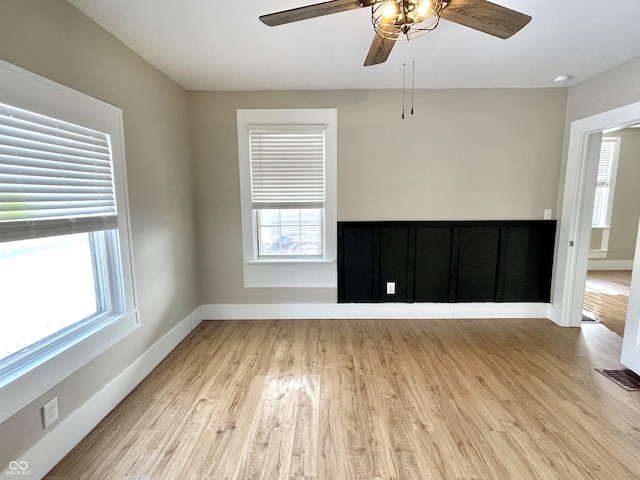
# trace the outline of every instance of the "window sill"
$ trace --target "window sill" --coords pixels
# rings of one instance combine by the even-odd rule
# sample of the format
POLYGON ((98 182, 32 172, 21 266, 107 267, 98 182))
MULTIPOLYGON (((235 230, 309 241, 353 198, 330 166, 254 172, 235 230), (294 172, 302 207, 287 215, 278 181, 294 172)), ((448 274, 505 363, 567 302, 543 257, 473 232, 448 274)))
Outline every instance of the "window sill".
POLYGON ((308 259, 288 258, 264 259, 245 261, 244 268, 244 288, 337 288, 337 269, 335 260, 319 259, 308 259))
POLYGON ((253 260, 247 262, 248 265, 271 264, 331 264, 335 263, 335 260, 330 260, 322 258, 299 258, 284 257, 280 258, 261 258, 253 260))
POLYGON ((0 380, 0 423, 24 407, 51 388, 85 365, 112 346, 135 330, 140 326, 136 310, 126 314, 119 315, 117 319, 97 331, 88 333, 71 344, 64 345, 60 351, 43 359, 37 366, 33 366, 27 371, 19 372, 10 378, 4 378, 0 380))

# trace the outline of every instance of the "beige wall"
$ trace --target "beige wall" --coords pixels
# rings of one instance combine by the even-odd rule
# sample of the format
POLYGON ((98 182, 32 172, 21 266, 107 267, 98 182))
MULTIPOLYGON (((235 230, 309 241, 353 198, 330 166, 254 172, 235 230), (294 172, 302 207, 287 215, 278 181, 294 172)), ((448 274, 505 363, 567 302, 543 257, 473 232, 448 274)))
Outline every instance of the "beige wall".
MULTIPOLYGON (((561 208, 564 191, 565 175, 569 134, 571 122, 631 104, 640 102, 640 56, 639 56, 569 88, 567 103, 563 156, 558 192, 558 204, 557 209, 559 214, 561 208)), ((592 245, 596 245, 600 242, 596 240, 592 245)), ((619 200, 615 198, 614 205, 619 200)))
MULTIPOLYGON (((606 136, 621 137, 618 165, 615 188, 608 253, 606 260, 632 260, 634 256, 638 226, 638 220, 640 216, 640 128, 630 128, 611 133, 606 136)), ((600 229, 593 229, 591 248, 600 248, 600 229)))
MULTIPOLYGON (((640 128, 628 128, 607 134, 607 137, 620 137, 620 150, 611 218, 611 229, 609 233, 609 251, 606 259, 590 261, 595 265, 599 262, 611 260, 633 260, 636 244, 636 238, 638 231, 638 218, 640 218, 640 128)), ((602 241, 602 229, 594 228, 591 232, 591 249, 599 249, 602 241)))
MULTIPOLYGON (((63 0, 3 0, 0 4, 0 58, 4 60, 122 108, 124 112, 125 140, 135 267, 141 324, 141 328, 0 425, 0 472, 43 437, 40 408, 45 401, 58 396, 61 422, 129 366, 158 339, 197 307, 193 227, 192 173, 190 167, 189 121, 187 95, 185 91, 63 0)), ((39 459, 28 459, 33 466, 39 459)))
POLYGON ((555 207, 562 147, 566 89, 488 90, 456 90, 416 91, 414 116, 401 120, 402 92, 377 90, 306 92, 190 92, 192 136, 195 156, 201 303, 333 302, 336 298, 336 289, 245 289, 243 285, 236 121, 236 108, 338 108, 338 220, 394 220, 543 219, 544 209, 555 207))
POLYGON ((562 163, 560 171, 557 211, 560 212, 563 198, 568 145, 570 126, 573 121, 591 116, 640 101, 640 55, 622 64, 575 85, 569 88, 567 100, 566 120, 562 163))
POLYGON ((621 143, 612 217, 608 260, 630 260, 634 258, 640 211, 640 128, 632 128, 616 132, 611 135, 621 137, 621 143))
POLYGON ((569 88, 566 118, 569 125, 572 121, 590 116, 640 101, 640 56, 635 58, 569 88))

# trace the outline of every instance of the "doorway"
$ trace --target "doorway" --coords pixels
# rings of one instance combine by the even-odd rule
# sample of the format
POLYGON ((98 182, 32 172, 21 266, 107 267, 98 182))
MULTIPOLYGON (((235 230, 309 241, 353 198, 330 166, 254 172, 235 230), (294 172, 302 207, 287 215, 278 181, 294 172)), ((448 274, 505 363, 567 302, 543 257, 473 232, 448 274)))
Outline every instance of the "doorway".
MULTIPOLYGON (((595 188, 601 141, 603 131, 612 128, 621 128, 640 123, 640 102, 575 121, 571 125, 563 204, 558 241, 558 252, 553 301, 550 311, 551 317, 558 325, 569 326, 580 326, 582 319, 582 308, 587 275, 591 225, 595 195, 595 188)), ((640 339, 638 335, 638 324, 640 320, 640 277, 638 265, 640 255, 635 255, 634 272, 631 282, 627 320, 624 334, 622 362, 634 371, 640 371, 640 339)), ((640 237, 636 236, 636 251, 640 237)))
POLYGON ((632 125, 627 127, 605 130, 603 134, 596 182, 587 276, 583 308, 583 322, 597 321, 621 337, 623 336, 630 290, 631 273, 635 249, 636 229, 640 216, 640 194, 638 182, 640 176, 640 125, 632 125))

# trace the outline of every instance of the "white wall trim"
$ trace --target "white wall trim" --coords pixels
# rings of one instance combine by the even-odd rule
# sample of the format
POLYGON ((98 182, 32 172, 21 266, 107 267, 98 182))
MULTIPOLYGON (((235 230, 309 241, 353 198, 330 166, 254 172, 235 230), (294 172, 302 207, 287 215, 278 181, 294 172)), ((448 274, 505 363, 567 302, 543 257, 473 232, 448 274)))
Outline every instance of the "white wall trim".
POLYGON ((121 295, 114 295, 112 313, 101 320, 97 317, 84 331, 80 329, 75 333, 58 337, 59 348, 44 349, 35 350, 31 361, 27 355, 22 362, 15 362, 14 369, 4 368, 0 384, 0 422, 4 421, 112 345, 139 327, 135 278, 127 189, 123 117, 122 109, 4 61, 0 59, 0 101, 9 105, 99 131, 111 136, 113 170, 118 216, 118 241, 114 242, 112 258, 108 262, 113 292, 121 291, 121 295))
POLYGON ((277 287, 299 288, 335 288, 337 284, 337 267, 335 262, 337 246, 337 108, 314 108, 310 109, 237 109, 238 160, 240 184, 244 283, 245 288, 277 287), (323 261, 259 261, 255 233, 255 217, 251 201, 251 182, 249 140, 249 126, 258 124, 271 125, 283 125, 308 124, 325 125, 325 167, 324 246, 323 261))
POLYGON ((633 259, 628 260, 590 260, 588 263, 588 270, 632 270, 633 264, 633 259))
MULTIPOLYGON (((194 311, 174 327, 155 343, 124 371, 65 419, 23 455, 14 461, 22 465, 26 462, 29 478, 42 478, 70 451, 158 365, 200 322, 194 315, 194 311)), ((8 469, 0 473, 0 480, 8 480, 17 476, 14 471, 8 469)))
POLYGON ((549 304, 541 303, 341 303, 337 304, 212 304, 202 305, 193 313, 198 320, 311 319, 441 319, 506 318, 549 318, 549 304))

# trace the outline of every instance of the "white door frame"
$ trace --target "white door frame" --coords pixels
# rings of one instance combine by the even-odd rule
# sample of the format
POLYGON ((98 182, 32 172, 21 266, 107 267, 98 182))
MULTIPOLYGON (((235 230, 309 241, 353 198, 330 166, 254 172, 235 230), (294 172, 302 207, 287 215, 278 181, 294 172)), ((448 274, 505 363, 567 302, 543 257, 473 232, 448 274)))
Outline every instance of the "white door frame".
POLYGON ((552 303, 549 311, 551 320, 562 326, 580 326, 581 315, 587 271, 591 224, 598 162, 602 131, 610 128, 621 127, 640 122, 640 102, 632 104, 571 122, 563 201, 559 227, 557 254, 552 303))
POLYGON ((636 239, 629 299, 622 347, 621 363, 636 373, 640 374, 640 299, 638 296, 640 293, 640 225, 639 225, 636 239))

